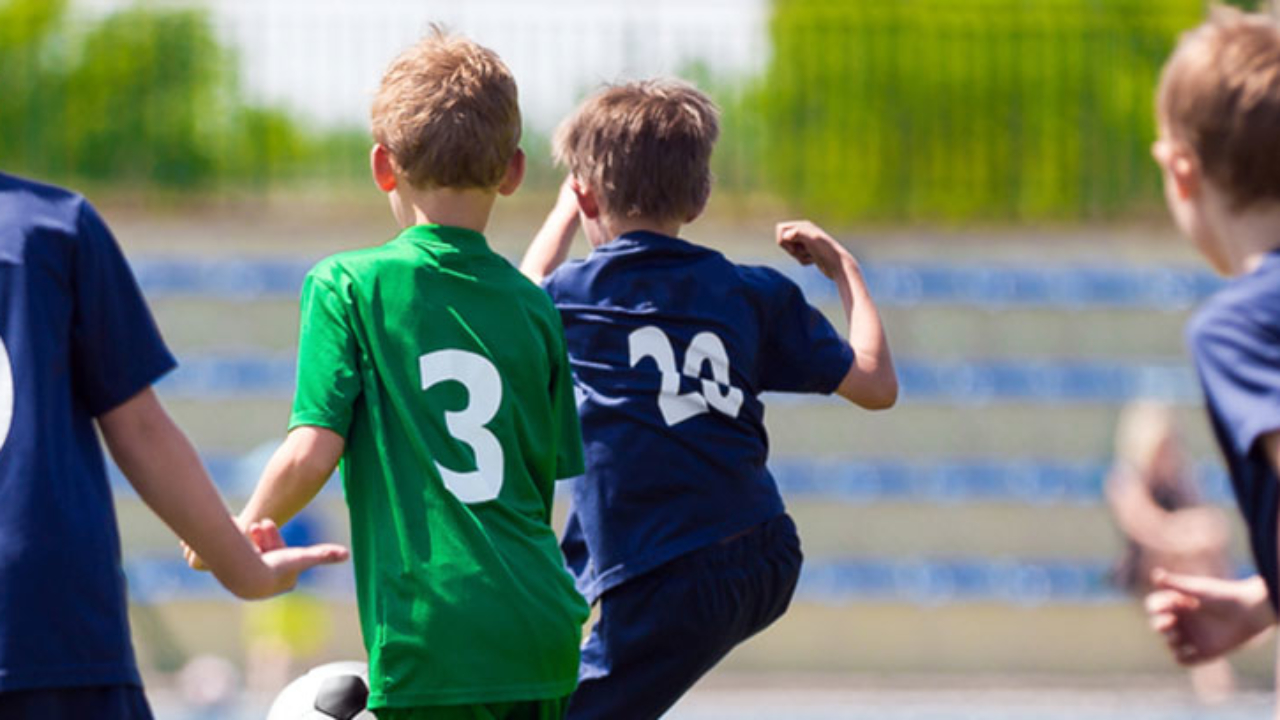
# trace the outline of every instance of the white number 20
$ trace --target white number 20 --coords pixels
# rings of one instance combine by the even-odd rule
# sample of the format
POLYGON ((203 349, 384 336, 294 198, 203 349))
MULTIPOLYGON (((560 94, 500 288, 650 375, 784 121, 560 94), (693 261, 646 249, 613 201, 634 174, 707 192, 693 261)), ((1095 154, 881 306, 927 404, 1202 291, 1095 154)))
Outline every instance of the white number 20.
POLYGON ((723 342, 716 334, 706 331, 699 333, 692 339, 685 355, 683 375, 701 381, 701 391, 681 394, 674 349, 667 335, 656 326, 646 326, 631 333, 629 337, 630 364, 634 367, 647 357, 655 361, 661 377, 658 399, 659 409, 666 423, 672 426, 712 409, 736 419, 743 400, 742 390, 731 385, 729 357, 723 342), (701 377, 704 367, 710 364, 712 379, 701 377))
POLYGON ((13 413, 13 382, 10 358, 2 339, 0 339, 0 448, 3 448, 9 432, 13 413))
POLYGON ((446 487, 463 503, 478 503, 497 499, 504 482, 504 454, 500 442, 485 426, 492 421, 500 406, 502 395, 502 380, 493 364, 482 356, 462 350, 441 350, 423 355, 419 359, 421 381, 424 392, 440 382, 455 381, 464 385, 469 397, 467 406, 459 412, 445 412, 446 427, 453 437, 469 446, 475 454, 476 471, 455 472, 437 462, 436 466, 446 487))

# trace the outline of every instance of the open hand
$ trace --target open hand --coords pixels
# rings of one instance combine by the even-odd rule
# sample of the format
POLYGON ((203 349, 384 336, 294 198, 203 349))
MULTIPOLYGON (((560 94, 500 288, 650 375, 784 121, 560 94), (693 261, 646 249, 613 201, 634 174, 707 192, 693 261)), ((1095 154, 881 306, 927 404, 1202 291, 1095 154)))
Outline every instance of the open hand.
POLYGON ((1216 659, 1234 650, 1274 623, 1265 585, 1260 577, 1255 576, 1245 580, 1225 580, 1212 577, 1175 574, 1157 568, 1152 574, 1152 581, 1156 589, 1147 596, 1145 604, 1151 628, 1163 635, 1176 661, 1184 665, 1196 665, 1216 659))
POLYGON ((263 520, 248 524, 247 534, 261 554, 262 561, 271 569, 273 583, 260 597, 268 597, 288 591, 296 585, 299 574, 318 565, 333 564, 345 561, 349 555, 348 549, 338 544, 325 543, 302 547, 287 547, 276 524, 270 520, 263 520))

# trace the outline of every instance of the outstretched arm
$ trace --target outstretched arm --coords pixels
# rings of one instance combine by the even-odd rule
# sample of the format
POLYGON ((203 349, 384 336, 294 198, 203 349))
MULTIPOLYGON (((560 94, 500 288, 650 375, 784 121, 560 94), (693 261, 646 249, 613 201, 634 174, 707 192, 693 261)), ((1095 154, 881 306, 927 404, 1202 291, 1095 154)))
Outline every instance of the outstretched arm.
MULTIPOLYGON (((1183 665, 1193 665, 1213 660, 1234 650, 1276 623, 1265 581, 1259 576, 1233 581, 1201 576, 1178 575, 1157 568, 1151 576, 1156 589, 1147 596, 1145 603, 1151 626, 1154 630, 1163 634, 1175 659, 1183 665)), ((1259 439, 1268 462, 1276 477, 1280 479, 1280 431, 1273 431, 1259 439)))
POLYGON ((776 237, 779 245, 803 265, 815 264, 835 284, 840 295, 847 323, 849 344, 854 352, 854 363, 835 392, 861 407, 869 409, 887 409, 897 402, 898 382, 889 347, 878 312, 865 284, 859 263, 846 249, 819 227, 809 221, 790 221, 777 224, 776 237))
POLYGON ((294 587, 299 573, 315 565, 345 561, 347 549, 336 545, 320 545, 304 548, 282 548, 260 555, 233 521, 192 445, 162 407, 153 390, 147 389, 97 418, 111 455, 145 503, 187 544, 202 557, 219 581, 235 595, 248 599, 270 597, 294 587))
POLYGON ((1273 625, 1275 621, 1264 581, 1257 575, 1243 580, 1225 580, 1211 577, 1174 574, 1158 569, 1153 572, 1152 581, 1156 588, 1144 601, 1152 629, 1163 635, 1175 660, 1182 665, 1196 665, 1216 659, 1234 650, 1273 625))
POLYGON ((563 182, 555 205, 527 250, 520 266, 521 272, 538 285, 566 260, 574 238, 580 226, 578 199, 572 185, 572 177, 563 182))

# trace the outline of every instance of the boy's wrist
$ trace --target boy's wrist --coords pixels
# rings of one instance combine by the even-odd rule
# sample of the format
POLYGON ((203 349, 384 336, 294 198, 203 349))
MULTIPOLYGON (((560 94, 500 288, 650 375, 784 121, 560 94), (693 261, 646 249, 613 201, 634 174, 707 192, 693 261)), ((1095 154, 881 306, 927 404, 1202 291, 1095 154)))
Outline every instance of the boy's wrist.
POLYGON ((862 278, 862 272, 860 264, 848 251, 841 247, 837 251, 838 260, 836 269, 839 274, 847 278, 862 278))
POLYGON ((561 202, 557 202, 553 207, 550 213, 550 218, 565 223, 577 224, 579 221, 579 208, 575 199, 573 203, 561 202))
POLYGON ((1243 581, 1249 610, 1248 616, 1251 627, 1255 629, 1255 634, 1272 626, 1277 622, 1269 600, 1269 593, 1265 581, 1258 575, 1243 581))

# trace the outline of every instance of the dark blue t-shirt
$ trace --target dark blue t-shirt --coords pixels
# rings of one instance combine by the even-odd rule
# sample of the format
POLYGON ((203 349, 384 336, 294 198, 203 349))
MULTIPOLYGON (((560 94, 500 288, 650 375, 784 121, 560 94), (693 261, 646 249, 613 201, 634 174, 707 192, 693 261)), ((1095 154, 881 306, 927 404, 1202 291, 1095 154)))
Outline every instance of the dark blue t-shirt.
POLYGON ((1258 269, 1235 280, 1207 301, 1188 326, 1188 340, 1205 393, 1207 412, 1228 467, 1237 501, 1248 526, 1251 547, 1259 571, 1266 582, 1273 608, 1280 607, 1280 595, 1277 591, 1277 542, 1278 480, 1258 439, 1280 428, 1280 251, 1266 256, 1258 269))
POLYGON ((587 259, 565 264, 544 282, 562 315, 568 351, 577 386, 587 472, 572 481, 572 507, 562 546, 581 591, 592 601, 605 591, 677 557, 747 529, 784 512, 783 503, 766 465, 768 446, 759 394, 766 391, 833 393, 854 360, 849 346, 792 282, 772 269, 736 265, 712 250, 653 233, 631 233, 596 249, 587 259))
POLYGON ((143 390, 174 366, 117 244, 93 208, 79 195, 0 174, 0 691, 32 688, 140 683, 131 647, 116 518, 93 419, 143 390))

